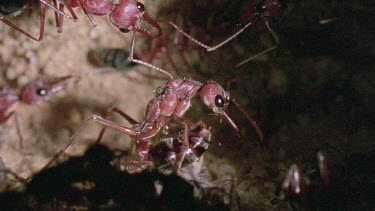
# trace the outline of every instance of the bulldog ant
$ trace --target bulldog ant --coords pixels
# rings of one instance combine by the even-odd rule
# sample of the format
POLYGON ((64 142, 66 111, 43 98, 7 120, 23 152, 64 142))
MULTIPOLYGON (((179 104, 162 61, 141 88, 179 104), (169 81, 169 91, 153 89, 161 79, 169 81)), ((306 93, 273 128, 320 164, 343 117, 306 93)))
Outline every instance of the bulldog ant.
MULTIPOLYGON (((39 42, 43 41, 44 35, 44 29, 46 8, 47 6, 51 8, 55 11, 56 21, 57 26, 59 29, 59 24, 57 18, 57 13, 62 17, 64 16, 73 21, 77 22, 78 20, 76 16, 67 2, 67 0, 59 0, 66 4, 73 17, 70 16, 61 11, 54 6, 49 3, 52 0, 19 0, 15 1, 8 0, 1 2, 0 7, 0 20, 14 29, 32 39, 39 42), (40 21, 40 26, 39 39, 33 36, 8 20, 4 17, 13 17, 18 15, 23 12, 26 8, 30 8, 35 6, 36 2, 39 2, 39 9, 40 13, 39 17, 40 21)), ((53 1, 56 6, 56 0, 53 0, 53 1)))
POLYGON ((257 5, 253 10, 251 9, 247 12, 238 18, 236 20, 240 21, 245 18, 246 18, 250 19, 246 25, 251 24, 251 25, 256 23, 260 21, 261 20, 265 20, 265 23, 268 29, 275 40, 276 41, 276 45, 272 46, 261 52, 237 64, 235 67, 238 67, 252 60, 257 57, 265 54, 277 48, 278 43, 279 45, 279 40, 276 34, 271 28, 269 25, 269 20, 275 19, 280 13, 281 9, 281 5, 279 1, 280 0, 262 0, 262 2, 257 5))
POLYGON ((44 101, 48 100, 54 94, 77 82, 82 76, 90 73, 99 72, 109 72, 113 69, 101 68, 78 74, 52 78, 49 79, 45 78, 39 78, 30 82, 24 86, 22 88, 19 94, 18 94, 13 90, 7 87, 0 90, 0 124, 6 123, 11 116, 14 116, 16 126, 18 135, 20 140, 20 148, 22 148, 23 139, 21 133, 17 112, 12 110, 12 107, 15 103, 20 102, 27 105, 32 105, 39 104, 44 101))
MULTIPOLYGON (((212 51, 217 49, 230 41, 245 30, 248 27, 259 21, 261 18, 265 18, 274 14, 273 10, 279 6, 278 1, 275 0, 267 0, 263 5, 261 13, 257 13, 252 10, 242 16, 246 17, 252 15, 251 20, 243 26, 243 28, 222 42, 212 47, 204 44, 182 30, 182 29, 172 22, 168 20, 153 20, 145 11, 145 6, 141 3, 134 0, 122 0, 117 4, 111 2, 106 0, 69 0, 69 6, 75 8, 79 8, 83 9, 85 13, 93 24, 96 27, 96 23, 90 14, 101 16, 109 14, 110 22, 122 32, 127 33, 133 30, 133 37, 130 50, 130 61, 148 66, 167 75, 172 79, 173 77, 170 73, 160 68, 154 66, 146 62, 133 58, 134 50, 135 32, 139 32, 150 38, 159 38, 162 34, 162 30, 158 23, 165 23, 171 25, 180 33, 190 40, 208 51, 212 51), (143 20, 153 28, 153 30, 148 30, 138 26, 143 20), (272 4, 268 2, 271 1, 272 4)), ((62 29, 63 17, 59 18, 59 30, 61 33, 62 29)), ((63 11, 63 4, 60 4, 62 13, 63 11)))
MULTIPOLYGON (((202 35, 198 35, 199 39, 195 39, 180 29, 176 28, 178 33, 172 34, 166 34, 153 40, 152 45, 151 52, 143 55, 145 61, 150 62, 154 59, 157 58, 165 57, 175 71, 177 75, 181 75, 179 69, 173 60, 172 61, 171 53, 177 53, 186 67, 191 71, 191 67, 188 63, 183 53, 186 50, 196 49, 197 46, 188 41, 191 40, 208 51, 212 51, 222 46, 238 35, 238 33, 219 44, 213 47, 210 47, 202 43, 211 43, 213 36, 221 35, 225 32, 237 26, 244 26, 240 31, 263 20, 264 20, 268 29, 276 41, 276 43, 279 43, 278 38, 273 30, 269 26, 268 20, 273 19, 279 14, 281 6, 277 0, 264 0, 253 8, 250 8, 248 11, 236 18, 231 20, 226 20, 217 24, 208 23, 207 29, 209 33, 202 35), (178 36, 182 34, 184 37, 178 36)), ((253 59, 277 48, 277 44, 239 63, 234 67, 238 67, 253 59)), ((159 21, 170 24, 175 27, 176 27, 173 23, 166 21, 159 21)))
MULTIPOLYGON (((62 154, 72 145, 82 131, 91 121, 95 121, 104 125, 102 130, 99 136, 98 141, 99 143, 107 126, 112 128, 120 132, 128 135, 137 142, 144 141, 153 137, 165 126, 166 126, 172 117, 178 123, 185 124, 185 127, 191 128, 194 124, 188 120, 183 116, 190 106, 190 101, 192 97, 199 92, 201 99, 207 107, 217 114, 224 117, 232 126, 240 136, 239 128, 231 116, 227 109, 230 100, 229 95, 217 82, 207 82, 203 84, 199 82, 191 80, 177 78, 169 81, 155 90, 156 94, 146 107, 145 114, 145 118, 142 122, 138 122, 116 107, 110 111, 106 119, 96 115, 94 115, 85 121, 81 127, 77 130, 62 149, 44 166, 43 170, 47 168, 62 154), (124 118, 133 126, 125 127, 109 120, 114 112, 119 114, 124 118)), ((146 150, 140 149, 136 149, 141 160, 147 160, 149 150, 146 146, 146 150)), ((259 139, 263 140, 263 134, 255 122, 250 122, 258 133, 259 139)), ((138 148, 143 148, 139 143, 138 148)), ((245 112, 244 108, 239 111, 245 112)), ((239 104, 234 104, 239 108, 239 104)), ((185 147, 187 146, 186 140, 185 147)))
POLYGON ((293 198, 299 198, 303 200, 308 195, 313 193, 315 189, 339 184, 342 180, 341 176, 337 168, 333 165, 331 160, 327 156, 324 152, 319 151, 317 154, 317 158, 319 166, 319 173, 320 177, 319 182, 313 181, 309 178, 305 176, 301 166, 295 164, 291 165, 285 178, 282 184, 281 188, 284 193, 293 198))
MULTIPOLYGON (((236 37, 241 33, 248 27, 257 23, 262 20, 265 20, 266 25, 269 30, 276 41, 276 43, 280 43, 279 42, 278 38, 273 30, 269 26, 268 20, 275 18, 279 14, 281 9, 281 5, 278 0, 263 0, 254 8, 249 9, 246 13, 240 16, 234 21, 216 27, 209 29, 213 32, 224 31, 224 29, 231 25, 235 23, 238 25, 244 25, 241 29, 226 39, 215 46, 211 47, 201 42, 182 30, 182 29, 172 22, 168 20, 153 20, 155 24, 160 23, 164 23, 168 24, 172 26, 181 34, 199 46, 203 48, 207 51, 213 51, 219 48, 229 42, 236 37), (241 22, 245 22, 245 24, 238 24, 241 22)), ((154 44, 153 42, 153 48, 151 54, 146 57, 150 60, 157 56, 165 55, 175 71, 179 75, 178 69, 172 60, 167 49, 158 49, 159 42, 160 42, 159 38, 161 34, 160 30, 160 35, 151 38, 158 38, 154 44), (156 55, 159 53, 162 55, 156 55)), ((135 37, 135 33, 133 33, 133 37, 131 45, 130 55, 129 60, 136 63, 142 64, 151 68, 155 69, 168 75, 172 78, 172 76, 164 70, 143 61, 136 59, 135 60, 133 56, 135 37)), ((172 48, 180 54, 184 63, 190 71, 190 66, 185 59, 182 54, 182 49, 187 47, 187 41, 182 40, 177 47, 172 48)), ((237 64, 235 67, 238 67, 257 57, 267 53, 277 48, 277 44, 237 64)))

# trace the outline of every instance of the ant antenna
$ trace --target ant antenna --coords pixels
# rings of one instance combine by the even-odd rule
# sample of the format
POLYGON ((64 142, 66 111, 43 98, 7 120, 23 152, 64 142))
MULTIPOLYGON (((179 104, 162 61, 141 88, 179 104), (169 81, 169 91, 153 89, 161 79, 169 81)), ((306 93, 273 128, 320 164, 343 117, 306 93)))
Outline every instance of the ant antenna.
POLYGON ((244 115, 250 122, 251 124, 255 129, 258 135, 260 140, 262 141, 264 137, 262 132, 258 125, 257 125, 255 120, 253 120, 247 112, 233 99, 231 100, 235 105, 244 115))
POLYGON ((215 46, 211 47, 201 42, 194 38, 190 35, 185 32, 175 24, 173 22, 166 20, 155 20, 155 22, 160 22, 168 24, 172 26, 178 31, 186 37, 198 45, 204 48, 208 51, 213 51, 219 48, 227 43, 233 39, 241 33, 248 27, 254 23, 252 22, 250 22, 237 32, 225 40, 215 46))
POLYGON ((234 66, 237 68, 242 65, 252 60, 257 57, 267 53, 271 51, 276 49, 279 43, 279 40, 276 34, 270 27, 268 21, 265 22, 267 27, 271 33, 274 38, 276 42, 276 45, 273 46, 253 56, 241 62, 234 66))
MULTIPOLYGON (((256 131, 260 140, 262 141, 264 137, 262 132, 258 125, 257 125, 255 120, 253 120, 250 116, 245 110, 245 109, 233 99, 230 100, 234 103, 234 104, 243 114, 249 121, 256 131)), ((241 75, 228 81, 227 84, 227 91, 230 96, 230 87, 233 82, 236 82, 245 77, 246 77, 245 75, 241 75)))
POLYGON ((173 75, 165 70, 148 63, 137 59, 134 59, 133 53, 134 51, 135 36, 135 32, 134 30, 133 35, 131 46, 129 60, 136 63, 141 64, 156 70, 167 75, 172 79, 174 78, 173 75))

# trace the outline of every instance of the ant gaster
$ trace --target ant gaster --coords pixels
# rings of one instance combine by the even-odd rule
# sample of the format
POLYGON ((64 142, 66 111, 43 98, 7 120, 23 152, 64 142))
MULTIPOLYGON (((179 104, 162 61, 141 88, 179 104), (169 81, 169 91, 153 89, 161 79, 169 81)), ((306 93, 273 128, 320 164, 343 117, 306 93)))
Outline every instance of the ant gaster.
POLYGON ((115 107, 109 113, 106 119, 96 115, 94 115, 84 122, 82 126, 78 129, 68 141, 66 145, 49 161, 43 169, 48 167, 73 144, 77 137, 88 124, 89 122, 94 121, 98 122, 104 125, 97 142, 99 142, 107 126, 112 128, 120 132, 128 135, 137 142, 148 139, 156 135, 170 120, 172 117, 176 122, 184 124, 189 128, 195 124, 182 117, 190 107, 190 100, 195 94, 199 93, 201 98, 205 105, 215 113, 218 114, 228 120, 228 121, 239 135, 240 134, 239 129, 233 118, 231 116, 227 109, 229 102, 233 101, 236 106, 243 112, 257 132, 260 139, 263 140, 263 135, 260 129, 245 111, 245 110, 240 107, 239 104, 229 98, 229 94, 216 82, 207 82, 204 84, 196 81, 177 78, 169 81, 157 89, 156 96, 147 104, 145 112, 145 119, 140 123, 135 120, 119 109, 115 107), (123 126, 108 120, 111 116, 113 112, 117 112, 127 120, 133 126, 129 127, 123 126))
MULTIPOLYGON (((44 37, 44 33, 45 15, 47 6, 51 8, 55 11, 56 21, 57 27, 60 27, 57 19, 57 15, 64 16, 73 21, 77 23, 77 18, 68 3, 67 7, 73 15, 73 17, 70 16, 61 11, 57 8, 49 3, 52 0, 8 0, 0 2, 0 21, 1 21, 13 28, 19 32, 36 41, 41 42, 44 37), (40 16, 39 14, 40 26, 39 39, 33 36, 27 32, 6 19, 6 17, 13 17, 18 15, 23 12, 26 8, 34 7, 38 1, 40 16)), ((59 0, 62 2, 67 3, 67 0, 59 0)), ((56 6, 56 0, 53 0, 53 1, 56 6)))

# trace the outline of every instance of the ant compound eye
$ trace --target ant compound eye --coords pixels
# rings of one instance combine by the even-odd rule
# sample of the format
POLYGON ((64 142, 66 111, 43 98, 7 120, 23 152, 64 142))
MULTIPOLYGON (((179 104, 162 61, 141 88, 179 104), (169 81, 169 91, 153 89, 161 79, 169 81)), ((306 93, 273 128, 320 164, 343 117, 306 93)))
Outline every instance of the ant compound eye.
POLYGON ((125 28, 119 28, 119 29, 122 33, 126 33, 130 32, 130 30, 125 28))
POLYGON ((39 88, 41 89, 37 89, 36 94, 40 96, 44 96, 47 95, 48 92, 47 89, 43 88, 39 88))
POLYGON ((222 108, 220 107, 224 107, 224 100, 222 96, 221 95, 217 95, 215 98, 215 104, 216 106, 222 108))
POLYGON ((266 6, 260 3, 256 5, 255 9, 258 13, 262 13, 268 8, 266 6))
POLYGON ((145 8, 143 4, 139 2, 137 2, 137 6, 136 4, 138 10, 141 12, 144 12, 145 8))

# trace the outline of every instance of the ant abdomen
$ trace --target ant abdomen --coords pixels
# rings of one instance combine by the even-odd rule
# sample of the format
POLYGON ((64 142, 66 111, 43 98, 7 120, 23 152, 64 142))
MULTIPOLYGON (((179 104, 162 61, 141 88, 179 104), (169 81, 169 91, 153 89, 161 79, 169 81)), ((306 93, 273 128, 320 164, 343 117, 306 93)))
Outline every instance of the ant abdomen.
POLYGON ((24 0, 19 0, 17 1, 6 1, 1 3, 0 6, 0 17, 3 16, 16 16, 23 11, 24 8, 30 5, 31 5, 32 1, 24 0))
POLYGON ((88 58, 90 62, 97 66, 111 67, 118 70, 123 71, 128 71, 133 69, 137 64, 138 63, 131 62, 129 59, 129 53, 127 50, 118 48, 105 48, 97 50, 93 50, 88 53, 88 58))

